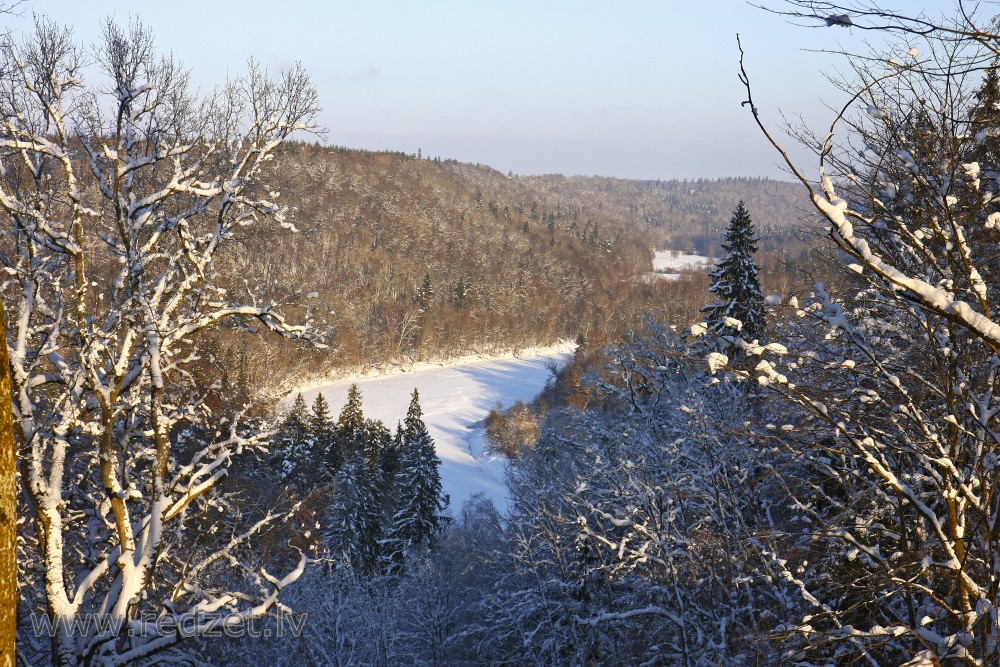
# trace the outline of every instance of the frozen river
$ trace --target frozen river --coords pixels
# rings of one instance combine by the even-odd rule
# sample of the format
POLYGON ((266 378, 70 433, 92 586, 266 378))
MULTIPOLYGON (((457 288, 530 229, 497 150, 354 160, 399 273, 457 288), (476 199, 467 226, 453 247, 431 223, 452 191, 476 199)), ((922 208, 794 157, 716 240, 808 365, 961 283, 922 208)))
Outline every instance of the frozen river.
POLYGON ((477 491, 486 494, 501 510, 507 504, 504 480, 506 458, 484 452, 485 438, 482 422, 492 408, 511 406, 516 400, 531 401, 553 376, 549 366, 554 362, 561 364, 571 352, 573 345, 565 344, 516 357, 476 359, 433 365, 424 364, 416 369, 373 377, 346 379, 305 389, 301 393, 310 406, 317 393, 324 393, 335 419, 344 404, 349 386, 356 382, 362 394, 365 417, 381 419, 392 431, 405 416, 413 388, 418 388, 424 419, 442 462, 441 475, 444 488, 451 498, 451 513, 457 514, 466 500, 477 491))

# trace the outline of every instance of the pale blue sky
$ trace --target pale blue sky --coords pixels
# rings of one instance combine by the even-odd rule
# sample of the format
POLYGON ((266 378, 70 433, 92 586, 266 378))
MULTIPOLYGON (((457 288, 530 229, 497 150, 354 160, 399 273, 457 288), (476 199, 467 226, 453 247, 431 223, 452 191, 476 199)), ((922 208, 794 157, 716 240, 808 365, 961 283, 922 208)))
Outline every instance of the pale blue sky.
MULTIPOLYGON (((863 35, 841 28, 800 28, 738 0, 621 0, 616 2, 581 0, 427 0, 420 2, 365 0, 165 0, 139 3, 116 0, 36 0, 27 5, 28 18, 13 25, 27 25, 33 10, 74 28, 81 41, 94 41, 104 17, 111 15, 124 22, 137 13, 154 30, 160 50, 171 51, 194 71, 195 80, 206 88, 240 71, 251 54, 274 70, 299 59, 313 77, 321 96, 328 143, 371 149, 393 149, 487 164, 505 172, 595 174, 635 178, 780 176, 775 155, 756 130, 748 111, 739 107, 745 93, 737 78, 736 32, 741 34, 759 106, 766 119, 778 124, 780 112, 805 115, 807 121, 820 125, 829 121, 821 103, 842 100, 820 74, 837 59, 803 49, 835 49, 841 44, 856 47, 863 35)), ((906 2, 908 12, 920 5, 933 15, 954 6, 950 0, 906 2)))

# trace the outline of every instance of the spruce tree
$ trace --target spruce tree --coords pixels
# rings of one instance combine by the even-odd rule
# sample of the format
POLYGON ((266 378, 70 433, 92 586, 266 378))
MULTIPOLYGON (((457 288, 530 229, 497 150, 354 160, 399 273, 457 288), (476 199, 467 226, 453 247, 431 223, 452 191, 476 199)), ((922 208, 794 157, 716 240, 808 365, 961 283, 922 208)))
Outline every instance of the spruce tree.
POLYGON ((467 304, 468 290, 469 292, 468 286, 463 277, 459 277, 458 282, 454 290, 453 297, 453 301, 458 307, 463 308, 467 304))
POLYGON ((286 414, 278 428, 276 436, 275 459, 282 479, 290 483, 298 483, 301 472, 306 468, 309 451, 311 447, 309 423, 309 413, 307 405, 301 393, 297 393, 291 408, 286 414))
POLYGON ((425 272, 421 285, 416 289, 414 299, 422 309, 427 309, 434 295, 434 291, 430 280, 429 272, 425 272))
POLYGON ((331 451, 335 445, 336 430, 330 414, 329 405, 323 394, 319 393, 313 403, 309 420, 309 430, 312 443, 308 458, 308 464, 313 477, 323 468, 325 462, 329 460, 331 451))
POLYGON ((369 472, 367 463, 359 453, 348 457, 334 477, 333 488, 333 500, 324 537, 328 548, 339 566, 352 568, 358 571, 367 573, 373 571, 378 564, 379 560, 382 517, 375 477, 369 472))
POLYGON ((387 505, 387 514, 391 517, 394 511, 392 490, 395 482, 396 476, 400 469, 403 437, 403 429, 402 424, 397 424, 395 435, 380 449, 378 462, 381 484, 382 497, 387 505))
POLYGON ((382 421, 375 419, 366 419, 364 426, 364 457, 370 473, 376 476, 379 472, 380 455, 383 449, 387 447, 392 441, 392 434, 382 421))
POLYGON ((362 408, 362 400, 361 393, 356 384, 352 384, 348 391, 347 400, 338 417, 336 433, 333 444, 327 458, 329 467, 334 471, 338 471, 342 463, 353 455, 362 453, 364 449, 365 423, 362 408))
POLYGON ((434 547, 439 534, 444 524, 444 518, 441 513, 448 504, 448 498, 443 492, 439 473, 440 461, 436 454, 433 442, 422 419, 418 390, 414 389, 402 432, 401 441, 400 466, 394 480, 395 508, 384 543, 384 550, 390 569, 398 571, 404 566, 407 555, 434 547))
MULTIPOLYGON (((709 329, 720 337, 740 337, 747 341, 757 340, 763 342, 766 331, 765 305, 759 278, 759 270, 752 256, 758 250, 755 226, 742 200, 737 206, 730 221, 722 247, 729 254, 717 264, 710 274, 712 281, 710 291, 721 300, 702 309, 709 329)), ((719 347, 731 355, 739 348, 723 342, 719 347)))

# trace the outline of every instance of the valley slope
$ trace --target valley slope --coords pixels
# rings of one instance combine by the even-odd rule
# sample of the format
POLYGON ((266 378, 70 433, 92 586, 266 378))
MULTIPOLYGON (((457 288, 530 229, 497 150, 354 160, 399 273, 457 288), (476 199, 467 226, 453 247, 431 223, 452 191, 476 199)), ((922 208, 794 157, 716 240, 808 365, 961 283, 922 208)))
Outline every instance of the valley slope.
POLYGON ((631 181, 599 177, 513 176, 482 166, 396 153, 379 153, 292 143, 270 164, 266 180, 274 185, 277 201, 290 208, 287 220, 297 231, 291 233, 276 222, 240 236, 237 250, 219 268, 231 290, 245 298, 277 303, 292 319, 309 320, 326 335, 330 348, 319 352, 272 338, 244 335, 239 326, 214 337, 213 352, 240 393, 250 398, 342 370, 514 349, 584 336, 595 339, 614 337, 635 324, 646 309, 668 309, 677 299, 678 287, 644 283, 633 278, 651 270, 652 247, 710 251, 737 200, 744 198, 759 206, 763 228, 787 231, 798 218, 794 184, 762 179, 729 179, 721 181, 631 181))

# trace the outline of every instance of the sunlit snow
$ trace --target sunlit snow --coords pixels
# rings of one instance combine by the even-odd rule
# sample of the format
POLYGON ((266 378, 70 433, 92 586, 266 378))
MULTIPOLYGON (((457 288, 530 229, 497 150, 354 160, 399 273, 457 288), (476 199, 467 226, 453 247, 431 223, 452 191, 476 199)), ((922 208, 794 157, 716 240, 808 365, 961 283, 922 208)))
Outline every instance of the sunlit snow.
POLYGON ((324 393, 335 419, 346 400, 347 390, 352 383, 357 383, 363 397, 363 410, 366 417, 380 419, 392 430, 404 419, 413 388, 418 388, 424 418, 442 463, 441 476, 444 489, 451 497, 451 514, 457 514, 466 500, 475 493, 482 492, 501 509, 507 505, 507 491, 504 483, 505 457, 484 452, 486 441, 482 422, 492 408, 512 406, 517 400, 530 401, 541 391, 552 376, 549 365, 566 361, 574 347, 572 343, 539 349, 518 357, 494 358, 468 358, 443 364, 423 364, 406 372, 398 370, 386 375, 342 380, 302 390, 303 397, 310 406, 318 393, 324 393))
POLYGON ((653 260, 654 272, 645 274, 643 279, 650 280, 664 279, 669 280, 678 280, 681 276, 681 271, 688 270, 703 270, 710 266, 712 260, 706 256, 693 254, 688 254, 675 251, 661 251, 657 250, 653 260))

